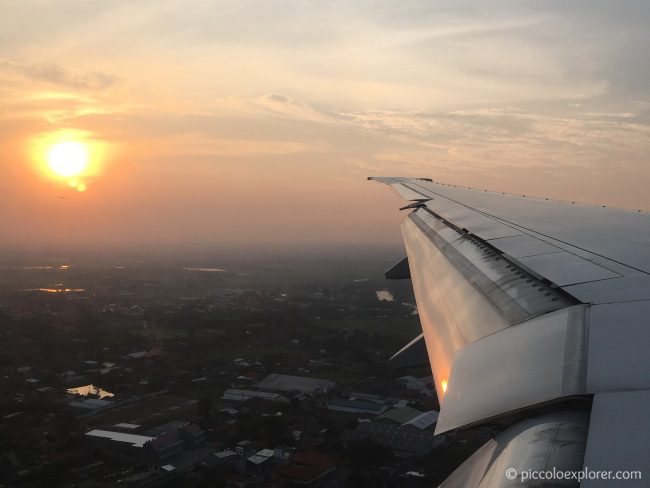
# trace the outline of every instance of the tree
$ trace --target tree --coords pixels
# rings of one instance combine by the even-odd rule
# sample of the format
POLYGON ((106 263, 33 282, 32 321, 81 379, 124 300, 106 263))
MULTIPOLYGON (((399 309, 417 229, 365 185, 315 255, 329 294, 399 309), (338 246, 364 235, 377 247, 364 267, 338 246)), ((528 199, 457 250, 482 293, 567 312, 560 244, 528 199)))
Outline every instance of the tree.
POLYGON ((349 460, 352 465, 358 467, 385 466, 391 463, 394 459, 394 454, 392 449, 383 446, 370 439, 366 439, 356 440, 351 442, 348 447, 347 454, 349 460))
POLYGON ((198 405, 198 412, 200 417, 205 418, 209 418, 211 415, 213 406, 213 402, 211 398, 207 397, 204 397, 199 400, 198 405))

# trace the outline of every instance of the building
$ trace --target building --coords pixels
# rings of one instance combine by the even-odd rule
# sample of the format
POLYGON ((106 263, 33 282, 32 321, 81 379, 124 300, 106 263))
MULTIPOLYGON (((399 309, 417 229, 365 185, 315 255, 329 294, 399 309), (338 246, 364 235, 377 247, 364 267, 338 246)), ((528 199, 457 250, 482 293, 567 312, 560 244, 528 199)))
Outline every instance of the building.
POLYGON ((399 408, 394 408, 387 411, 377 417, 377 420, 382 420, 391 421, 401 425, 411 421, 415 418, 420 416, 422 412, 416 409, 409 407, 403 407, 399 408))
POLYGON ((143 358, 147 355, 147 351, 138 351, 136 352, 135 352, 127 354, 127 357, 131 359, 139 359, 143 358))
POLYGON ((192 423, 181 427, 176 431, 179 437, 183 442, 185 449, 196 447, 204 441, 206 436, 205 433, 197 424, 192 423))
POLYGON ((279 462, 283 463, 287 463, 291 458, 293 454, 293 450, 289 448, 279 446, 274 448, 274 459, 279 462))
POLYGON ((396 380, 399 385, 407 389, 414 390, 422 394, 429 396, 433 394, 434 390, 433 383, 433 379, 431 376, 419 378, 412 376, 403 376, 396 380))
POLYGON ((183 441, 178 436, 177 432, 167 432, 145 443, 144 447, 145 451, 145 456, 148 462, 155 465, 160 465, 161 462, 170 458, 182 452, 183 448, 183 441))
POLYGON ((288 481, 302 485, 309 485, 322 478, 334 470, 336 466, 335 459, 325 454, 317 452, 297 452, 294 456, 290 464, 276 466, 273 476, 275 479, 288 481))
POLYGON ((177 420, 173 420, 155 427, 147 431, 146 434, 155 438, 159 438, 165 434, 171 433, 177 435, 178 439, 180 439, 185 449, 196 447, 205 440, 205 433, 198 425, 184 421, 177 420))
POLYGON ((63 385, 67 386, 70 385, 74 384, 78 382, 83 381, 84 377, 83 375, 78 375, 75 371, 69 370, 70 371, 65 371, 61 374, 63 385))
POLYGON ((163 461, 179 453, 183 450, 183 442, 175 432, 168 432, 156 437, 132 434, 123 432, 110 431, 95 429, 85 434, 90 440, 94 447, 107 450, 118 455, 130 457, 142 462, 158 465, 163 461))
POLYGON ((336 387, 335 383, 329 380, 308 377, 279 374, 271 374, 253 386, 259 389, 274 391, 291 392, 296 391, 311 394, 321 394, 330 391, 336 387))
POLYGON ((220 399, 238 402, 243 402, 251 399, 252 398, 258 398, 269 401, 284 403, 289 403, 289 399, 285 396, 279 393, 275 393, 263 391, 236 389, 227 389, 220 399))
POLYGON ((90 398, 82 401, 73 401, 67 404, 74 408, 93 411, 98 411, 107 409, 113 406, 113 402, 109 400, 99 399, 90 398))
POLYGON ((351 399, 336 398, 331 400, 327 404, 327 408, 330 410, 351 413, 367 413, 377 415, 383 413, 387 408, 384 404, 376 401, 355 398, 351 399))
POLYGON ((112 426, 115 431, 117 431, 127 433, 133 433, 137 431, 141 426, 141 425, 129 423, 117 423, 112 426))
POLYGON ((433 430, 434 425, 437 423, 439 412, 433 410, 424 412, 410 420, 404 424, 422 430, 428 429, 433 430))
POLYGON ((119 455, 126 456, 140 460, 145 462, 146 452, 143 446, 154 439, 153 437, 95 429, 84 434, 95 448, 104 449, 119 455))
POLYGON ((274 451, 269 449, 263 449, 259 451, 248 457, 247 456, 247 461, 254 469, 258 471, 262 471, 267 468, 271 465, 274 458, 274 451))
POLYGON ((235 460, 238 460, 239 458, 238 454, 234 451, 229 449, 213 453, 213 455, 217 460, 217 464, 226 464, 235 460))
POLYGON ((173 420, 166 423, 157 426, 148 430, 146 434, 153 437, 157 437, 165 433, 170 432, 177 432, 181 428, 189 424, 187 421, 173 420))
POLYGON ((253 444, 251 441, 247 440, 243 440, 239 442, 238 443, 236 447, 236 452, 239 456, 244 457, 248 457, 248 455, 252 452, 253 448, 253 444))
POLYGON ((375 422, 362 422, 354 429, 350 429, 346 431, 341 435, 341 439, 344 444, 348 444, 356 440, 369 439, 385 447, 392 449, 396 455, 404 457, 409 456, 417 456, 425 454, 429 452, 436 446, 442 442, 442 439, 434 437, 433 431, 421 430, 408 425, 396 425, 392 423, 373 421, 375 422))

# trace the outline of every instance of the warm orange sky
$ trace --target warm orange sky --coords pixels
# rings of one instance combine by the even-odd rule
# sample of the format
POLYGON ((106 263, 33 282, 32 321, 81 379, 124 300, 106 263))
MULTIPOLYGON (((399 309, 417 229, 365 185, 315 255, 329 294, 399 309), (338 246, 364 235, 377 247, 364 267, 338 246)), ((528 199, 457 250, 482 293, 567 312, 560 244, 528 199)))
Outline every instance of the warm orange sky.
POLYGON ((650 209, 650 58, 648 54, 650 10, 647 2, 377 1, 219 1, 185 0, 104 1, 0 0, 0 217, 4 246, 185 245, 304 242, 349 243, 399 243, 399 200, 388 188, 364 181, 367 175, 423 175, 450 183, 634 208, 650 209), (36 140, 61 130, 74 130, 107 148, 99 172, 88 179, 83 193, 47 177, 36 166, 33 147, 36 140))

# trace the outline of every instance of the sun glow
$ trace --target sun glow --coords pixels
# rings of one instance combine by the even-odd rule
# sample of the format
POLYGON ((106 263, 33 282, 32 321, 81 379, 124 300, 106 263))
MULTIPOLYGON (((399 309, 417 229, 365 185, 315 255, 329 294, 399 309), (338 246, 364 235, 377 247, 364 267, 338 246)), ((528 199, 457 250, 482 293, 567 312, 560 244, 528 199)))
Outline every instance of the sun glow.
POLYGON ((52 145, 48 151, 46 157, 48 165, 53 172, 60 176, 65 178, 78 176, 84 172, 88 165, 88 151, 85 145, 79 142, 73 141, 68 141, 52 145))
POLYGON ((40 170, 43 175, 53 180, 61 183, 80 192, 86 191, 89 183, 102 173, 101 168, 107 156, 108 146, 105 142, 95 139, 87 132, 72 130, 67 130, 43 134, 32 139, 32 155, 40 170))

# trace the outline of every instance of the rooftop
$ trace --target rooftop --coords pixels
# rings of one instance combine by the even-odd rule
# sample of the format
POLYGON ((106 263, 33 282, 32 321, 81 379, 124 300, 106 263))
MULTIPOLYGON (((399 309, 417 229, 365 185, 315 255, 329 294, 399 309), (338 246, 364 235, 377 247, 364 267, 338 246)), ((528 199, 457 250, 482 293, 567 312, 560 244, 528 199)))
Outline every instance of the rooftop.
POLYGON ((421 430, 426 429, 430 427, 437 422, 439 414, 436 410, 433 410, 422 413, 416 417, 405 423, 405 425, 411 425, 421 430))
POLYGON ((356 411, 374 413, 379 413, 386 407, 382 404, 374 401, 353 399, 347 399, 337 398, 329 401, 328 404, 328 408, 336 410, 337 409, 342 409, 350 411, 356 411))
POLYGON ((204 434, 204 432, 197 424, 191 423, 180 427, 179 432, 186 432, 194 436, 198 436, 204 434))
POLYGON ((155 450, 161 450, 166 448, 172 445, 175 445, 182 442, 179 438, 176 432, 166 432, 152 439, 150 443, 151 448, 155 450))
POLYGON ((336 461, 328 455, 316 452, 297 452, 290 464, 277 466, 275 472, 276 476, 282 478, 296 481, 300 483, 308 483, 317 478, 327 473, 336 466, 336 461))
POLYGON ((276 401, 289 402, 284 396, 279 393, 268 392, 252 390, 232 389, 228 389, 223 394, 221 398, 224 400, 238 401, 242 402, 250 399, 251 398, 259 398, 267 400, 276 401))
POLYGON ((127 423, 118 423, 113 425, 113 427, 128 430, 133 430, 137 429, 142 426, 137 424, 127 423))
POLYGON ((229 450, 226 450, 222 451, 213 453, 213 455, 220 459, 223 459, 237 455, 235 451, 229 450))
POLYGON ((433 432, 416 430, 403 425, 398 425, 381 422, 370 422, 368 423, 360 423, 356 429, 345 431, 341 437, 344 443, 349 443, 350 441, 368 438, 384 446, 389 447, 395 451, 417 455, 422 455, 432 450, 434 446, 443 440, 435 438, 433 432))
POLYGON ((394 408, 387 411, 380 415, 377 419, 384 419, 393 421, 402 424, 406 423, 420 416, 422 412, 416 409, 409 407, 403 407, 401 408, 394 408))
POLYGON ((334 382, 325 379, 279 374, 271 374, 253 386, 263 389, 279 391, 299 391, 307 393, 314 393, 318 391, 326 391, 337 386, 334 382))
POLYGON ((248 457, 247 460, 255 464, 261 464, 274 457, 274 451, 269 449, 263 449, 248 457))
POLYGON ((112 405, 112 401, 107 400, 93 399, 87 399, 83 401, 72 401, 67 405, 74 407, 87 409, 92 410, 108 407, 112 405))
POLYGON ((152 440, 152 437, 109 431, 95 429, 86 433, 87 436, 105 438, 118 442, 122 442, 130 444, 134 447, 143 447, 145 443, 152 440))
POLYGON ((148 430, 146 433, 151 436, 157 437, 169 432, 175 432, 179 429, 188 425, 188 422, 184 421, 177 420, 173 420, 157 426, 148 430))

